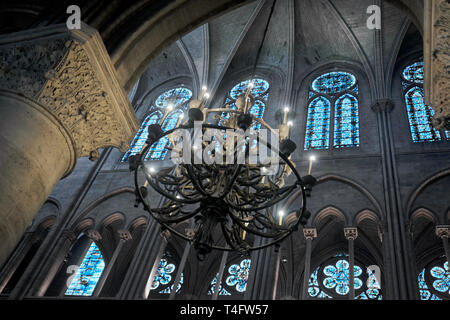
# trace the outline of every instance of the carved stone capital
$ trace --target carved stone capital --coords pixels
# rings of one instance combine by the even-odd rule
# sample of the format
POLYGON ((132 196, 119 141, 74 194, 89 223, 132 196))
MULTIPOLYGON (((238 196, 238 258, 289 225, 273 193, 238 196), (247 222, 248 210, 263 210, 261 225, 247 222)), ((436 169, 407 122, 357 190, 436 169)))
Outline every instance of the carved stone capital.
POLYGON ((351 228, 344 228, 344 234, 346 239, 349 240, 354 240, 358 237, 358 233, 357 228, 353 227, 349 227, 351 228))
POLYGON ((317 229, 315 228, 304 228, 303 231, 304 236, 306 240, 312 240, 317 237, 317 229))
POLYGON ((389 99, 379 99, 374 102, 371 107, 372 110, 377 113, 382 112, 390 112, 392 111, 394 107, 394 103, 389 99))
POLYGON ((132 240, 132 238, 131 234, 128 230, 120 229, 122 230, 118 230, 118 232, 120 240, 124 241, 125 242, 131 240, 132 240))
POLYGON ((436 226, 436 235, 440 238, 445 238, 449 239, 450 237, 450 225, 440 225, 436 226))
POLYGON ((85 231, 85 235, 90 239, 94 241, 98 241, 102 239, 102 237, 100 233, 96 230, 92 229, 88 229, 90 230, 85 231))
POLYGON ((434 109, 435 113, 433 120, 433 125, 437 128, 450 130, 450 17, 450 1, 446 0, 425 0, 424 48, 424 64, 425 70, 424 79, 425 101, 434 109))
POLYGON ((126 94, 118 82, 114 67, 99 35, 95 29, 83 24, 81 30, 68 30, 64 24, 24 31, 0 36, 0 88, 28 98, 42 106, 55 117, 60 124, 71 136, 76 157, 88 156, 92 161, 98 157, 98 148, 116 147, 124 152, 128 149, 130 141, 138 128, 138 122, 126 94))

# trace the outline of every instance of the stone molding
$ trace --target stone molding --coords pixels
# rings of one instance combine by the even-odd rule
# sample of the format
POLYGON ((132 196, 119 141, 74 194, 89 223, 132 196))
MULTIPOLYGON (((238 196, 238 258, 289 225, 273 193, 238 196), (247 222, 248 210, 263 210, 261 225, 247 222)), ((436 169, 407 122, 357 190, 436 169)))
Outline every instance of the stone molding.
POLYGON ((424 82, 425 98, 426 102, 434 109, 435 113, 433 120, 433 125, 437 128, 450 130, 450 1, 446 0, 425 0, 425 15, 424 38, 424 63, 425 67, 424 82))
POLYGON ((97 31, 84 23, 81 30, 68 30, 64 24, 14 33, 0 37, 0 89, 4 89, 33 100, 55 116, 63 127, 69 132, 74 143, 76 158, 86 156, 95 161, 99 155, 98 149, 106 147, 117 147, 123 152, 128 150, 130 142, 138 128, 138 123, 133 109, 124 91, 117 80, 116 73, 109 56, 97 31))

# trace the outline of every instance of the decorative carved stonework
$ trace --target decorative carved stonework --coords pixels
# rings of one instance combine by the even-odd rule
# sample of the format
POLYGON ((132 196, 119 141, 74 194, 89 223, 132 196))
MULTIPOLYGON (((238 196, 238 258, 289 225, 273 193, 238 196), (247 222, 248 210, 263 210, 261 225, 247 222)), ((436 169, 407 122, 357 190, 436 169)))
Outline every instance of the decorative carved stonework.
POLYGON ((303 232, 305 239, 310 240, 312 240, 317 237, 317 229, 315 228, 305 228, 304 227, 303 232))
POLYGON ((425 0, 425 16, 424 39, 424 55, 425 73, 424 86, 426 102, 434 109, 435 113, 433 123, 435 127, 450 130, 450 1, 446 0, 425 0))
POLYGON ((118 147, 123 153, 127 150, 131 139, 138 128, 137 119, 125 93, 117 81, 115 71, 98 32, 84 24, 81 30, 68 30, 65 26, 58 25, 49 27, 20 32, 0 37, 0 89, 6 89, 34 100, 54 115, 59 122, 71 135, 77 157, 89 156, 92 161, 98 157, 98 149, 105 147, 118 147))
POLYGON ((444 237, 448 239, 450 238, 450 225, 439 225, 441 226, 436 226, 436 235, 440 238, 444 238, 444 237))
POLYGON ((344 234, 346 239, 349 240, 354 240, 358 237, 358 233, 357 228, 351 227, 349 228, 344 228, 344 234))
POLYGON ((133 239, 132 238, 132 237, 129 231, 127 230, 125 230, 121 229, 123 230, 118 230, 118 232, 120 240, 124 241, 125 242, 133 239))
POLYGON ((102 237, 100 233, 96 230, 92 229, 88 229, 90 230, 85 231, 86 236, 90 239, 94 241, 98 241, 102 239, 102 237))
POLYGON ((379 99, 381 100, 377 100, 372 104, 371 108, 374 112, 378 113, 379 112, 388 112, 388 113, 392 111, 394 107, 394 103, 389 99, 379 99))

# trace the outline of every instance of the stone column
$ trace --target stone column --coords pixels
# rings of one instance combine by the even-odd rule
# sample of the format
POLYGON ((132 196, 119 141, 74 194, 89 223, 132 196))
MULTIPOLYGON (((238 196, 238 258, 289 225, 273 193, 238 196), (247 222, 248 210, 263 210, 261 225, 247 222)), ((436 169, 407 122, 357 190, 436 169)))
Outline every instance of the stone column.
POLYGON ((15 250, 13 254, 7 262, 2 268, 0 274, 0 292, 1 294, 5 287, 8 283, 25 257, 31 249, 35 243, 41 240, 38 235, 34 233, 26 232, 21 242, 15 250))
POLYGON ((305 262, 304 273, 303 284, 303 288, 301 298, 302 300, 306 300, 308 295, 309 280, 311 271, 310 272, 311 264, 311 257, 312 243, 313 239, 317 237, 317 229, 315 228, 304 228, 303 231, 304 236, 306 241, 305 262))
POLYGON ((349 294, 349 300, 354 300, 355 298, 355 291, 354 270, 354 240, 357 238, 358 234, 357 228, 344 228, 344 231, 345 237, 348 241, 349 249, 349 285, 350 289, 349 294))
POLYGON ((132 237, 129 231, 127 230, 120 230, 118 231, 119 237, 119 242, 108 264, 104 270, 101 277, 98 282, 93 293, 93 296, 98 297, 102 291, 103 287, 107 280, 116 262, 118 257, 121 252, 123 247, 126 242, 132 239, 132 237))
POLYGON ((180 263, 178 267, 178 271, 176 277, 174 281, 172 293, 171 291, 170 295, 169 300, 174 300, 177 293, 177 288, 181 280, 181 276, 184 270, 185 265, 191 248, 191 243, 187 242, 181 259, 180 263))
POLYGON ((220 292, 220 287, 222 282, 226 264, 228 259, 229 251, 223 251, 221 262, 219 268, 219 272, 214 292, 212 296, 212 300, 217 300, 220 292))
POLYGON ((425 101, 434 109, 435 113, 433 123, 436 128, 450 130, 450 75, 449 71, 450 65, 450 2, 447 0, 425 0, 425 6, 424 11, 425 15, 424 28, 424 81, 425 101))
POLYGON ((436 235, 440 238, 442 239, 444 249, 447 260, 450 267, 450 251, 449 240, 448 240, 450 237, 450 225, 439 225, 441 226, 436 226, 436 235))
POLYGON ((0 246, 0 265, 12 250, 58 181, 71 173, 78 157, 89 157, 94 161, 98 156, 98 148, 116 147, 125 152, 129 146, 129 142, 138 128, 137 120, 125 93, 117 81, 115 72, 105 48, 97 31, 84 24, 81 30, 67 30, 64 24, 24 31, 0 36, 0 164, 2 180, 0 178, 0 232, 2 239, 0 246))
POLYGON ((166 249, 168 244, 168 241, 171 235, 169 231, 165 230, 166 231, 161 232, 159 249, 154 260, 152 269, 147 282, 146 286, 144 290, 144 298, 147 299, 151 290, 151 287, 158 270, 160 260, 161 260, 166 249))

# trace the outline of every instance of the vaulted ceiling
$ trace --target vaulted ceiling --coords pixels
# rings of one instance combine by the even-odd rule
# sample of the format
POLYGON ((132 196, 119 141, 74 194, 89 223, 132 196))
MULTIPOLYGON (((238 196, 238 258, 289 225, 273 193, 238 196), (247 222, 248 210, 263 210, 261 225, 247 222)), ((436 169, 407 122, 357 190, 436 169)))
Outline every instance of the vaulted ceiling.
MULTIPOLYGON (((274 70, 280 74, 285 88, 286 104, 292 97, 291 92, 309 72, 327 63, 347 62, 359 67, 366 75, 371 84, 373 97, 383 97, 388 91, 386 87, 398 56, 409 50, 421 50, 421 35, 406 13, 389 1, 381 1, 383 26, 380 32, 368 29, 367 24, 368 17, 367 8, 373 4, 373 0, 277 0, 275 5, 257 67, 274 70)), ((203 85, 207 85, 214 94, 225 79, 245 70, 250 71, 255 61, 258 49, 261 43, 272 5, 272 0, 254 1, 223 15, 196 29, 171 45, 156 59, 152 61, 142 80, 148 82, 147 88, 154 87, 170 79, 176 73, 185 75, 190 74, 193 79, 193 85, 196 90, 203 85)))

